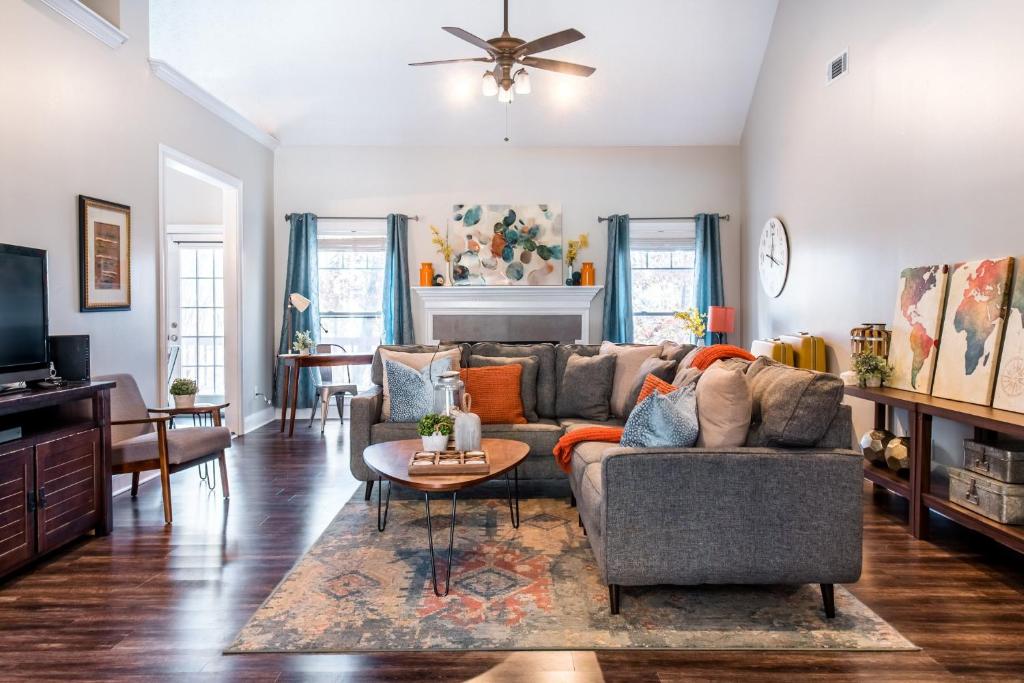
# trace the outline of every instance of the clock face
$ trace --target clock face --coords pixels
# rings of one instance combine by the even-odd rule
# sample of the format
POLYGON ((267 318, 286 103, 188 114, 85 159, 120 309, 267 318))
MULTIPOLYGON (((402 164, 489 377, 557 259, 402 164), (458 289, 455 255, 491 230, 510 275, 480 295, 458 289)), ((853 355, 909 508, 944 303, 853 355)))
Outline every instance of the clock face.
POLYGON ((773 217, 766 222, 761 234, 758 253, 759 269, 762 286, 767 294, 773 297, 778 297, 783 290, 787 277, 789 262, 789 250, 787 233, 783 224, 778 218, 773 217))

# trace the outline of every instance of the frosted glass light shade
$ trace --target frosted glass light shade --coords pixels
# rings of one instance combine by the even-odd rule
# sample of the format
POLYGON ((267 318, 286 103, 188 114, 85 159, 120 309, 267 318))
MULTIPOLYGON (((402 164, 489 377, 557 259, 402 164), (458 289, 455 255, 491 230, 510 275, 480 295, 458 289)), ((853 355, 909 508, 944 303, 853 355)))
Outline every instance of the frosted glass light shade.
POLYGON ((482 80, 482 94, 485 96, 493 96, 498 94, 498 85, 493 73, 489 71, 484 73, 482 80))
POLYGON ((500 103, 511 103, 514 99, 514 92, 512 88, 506 89, 503 88, 499 89, 497 98, 500 103))
POLYGON ((514 75, 514 85, 516 94, 525 95, 530 94, 531 88, 530 78, 528 73, 525 69, 521 69, 514 75))

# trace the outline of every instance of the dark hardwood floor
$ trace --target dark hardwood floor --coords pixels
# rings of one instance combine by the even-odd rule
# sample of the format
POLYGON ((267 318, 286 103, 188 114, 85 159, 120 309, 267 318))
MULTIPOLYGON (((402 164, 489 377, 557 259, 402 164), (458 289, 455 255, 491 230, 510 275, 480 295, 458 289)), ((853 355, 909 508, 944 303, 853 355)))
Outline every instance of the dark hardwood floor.
POLYGON ((0 585, 0 680, 84 680, 427 680, 612 681, 869 679, 874 680, 1024 680, 1024 559, 936 517, 932 542, 914 541, 905 528, 905 503, 865 486, 865 572, 851 591, 923 649, 914 653, 710 652, 603 652, 423 653, 359 655, 221 655, 221 651, 358 486, 349 473, 344 436, 334 422, 324 438, 300 425, 293 440, 281 438, 275 423, 237 440, 230 458, 232 500, 224 504, 218 491, 208 492, 193 469, 173 477, 174 528, 163 526, 158 481, 144 484, 136 501, 125 494, 114 499, 115 531, 110 537, 85 540, 0 585))

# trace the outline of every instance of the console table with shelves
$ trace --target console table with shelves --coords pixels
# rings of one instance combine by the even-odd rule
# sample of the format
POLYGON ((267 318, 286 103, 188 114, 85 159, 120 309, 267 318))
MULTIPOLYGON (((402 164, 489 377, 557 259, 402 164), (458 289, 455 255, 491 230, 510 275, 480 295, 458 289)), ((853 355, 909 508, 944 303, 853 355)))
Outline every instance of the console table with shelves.
POLYGON ((106 536, 112 529, 110 430, 110 392, 114 382, 74 382, 58 388, 34 387, 26 391, 0 396, 0 431, 16 428, 21 430, 20 438, 0 444, 0 578, 89 532, 106 536))
POLYGON ((889 388, 866 388, 846 386, 846 395, 874 402, 874 428, 887 429, 888 407, 907 410, 911 453, 909 479, 902 478, 897 473, 865 461, 864 468, 865 478, 908 500, 910 530, 916 538, 926 538, 928 534, 928 515, 931 510, 1019 552, 1024 552, 1024 526, 1001 524, 985 517, 970 509, 949 501, 946 484, 932 481, 932 428, 934 417, 973 427, 976 439, 984 440, 995 435, 1004 435, 1017 439, 1024 439, 1024 414, 940 398, 908 391, 889 388))

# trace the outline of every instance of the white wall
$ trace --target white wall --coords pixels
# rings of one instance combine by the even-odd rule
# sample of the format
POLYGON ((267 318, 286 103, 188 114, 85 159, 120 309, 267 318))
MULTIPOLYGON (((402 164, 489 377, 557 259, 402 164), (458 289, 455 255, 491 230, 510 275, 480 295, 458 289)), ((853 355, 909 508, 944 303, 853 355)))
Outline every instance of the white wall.
MULTIPOLYGON (((803 329, 824 335, 838 355, 838 370, 849 367, 849 329, 860 322, 892 321, 901 267, 1024 253, 1021 228, 1021 198, 1024 193, 1024 79, 1006 69, 1018 59, 1024 23, 1024 4, 1014 0, 924 0, 843 2, 836 0, 781 0, 743 136, 744 273, 743 316, 747 339, 803 329), (782 218, 790 233, 792 260, 788 283, 780 298, 772 300, 762 292, 757 276, 756 245, 762 225, 772 214, 782 218), (826 87, 826 63, 848 46, 850 72, 826 87)), ((950 462, 960 456, 956 431, 937 425, 937 458, 950 462)), ((857 401, 857 430, 868 428, 871 417, 864 402, 857 401)))
POLYGON ((223 225, 223 191, 220 187, 177 171, 168 167, 165 171, 164 182, 165 189, 164 206, 167 225, 223 225))
POLYGON ((148 2, 122 2, 119 23, 130 40, 114 51, 35 0, 10 0, 0 3, 0 137, 0 241, 47 249, 49 253, 51 333, 90 333, 94 374, 126 371, 135 375, 147 399, 157 401, 158 339, 157 318, 158 144, 166 144, 244 180, 244 275, 247 285, 243 335, 243 413, 253 413, 266 405, 250 397, 254 384, 266 391, 270 381, 272 321, 267 282, 272 272, 271 217, 274 154, 153 76, 148 65, 148 2), (85 194, 132 206, 132 311, 79 313, 77 195, 85 194))
MULTIPOLYGON (((421 222, 411 223, 410 278, 417 284, 419 263, 432 260, 438 273, 442 262, 430 244, 430 224, 444 231, 453 203, 478 202, 508 203, 557 202, 563 206, 563 239, 575 238, 580 232, 590 233, 591 245, 581 258, 595 262, 598 284, 603 284, 607 224, 597 224, 597 216, 627 212, 637 216, 691 215, 698 212, 732 213, 733 221, 721 223, 726 296, 730 304, 739 306, 740 280, 739 194, 740 160, 738 147, 701 147, 645 148, 393 147, 289 147, 278 149, 275 160, 275 302, 283 301, 289 230, 283 216, 290 212, 311 212, 321 215, 385 215, 392 212, 421 215, 421 222)), ((600 338, 602 298, 597 297, 592 315, 592 338, 600 338)), ((423 338, 422 315, 415 298, 417 337, 423 338)), ((281 311, 274 311, 280 327, 281 311)))

